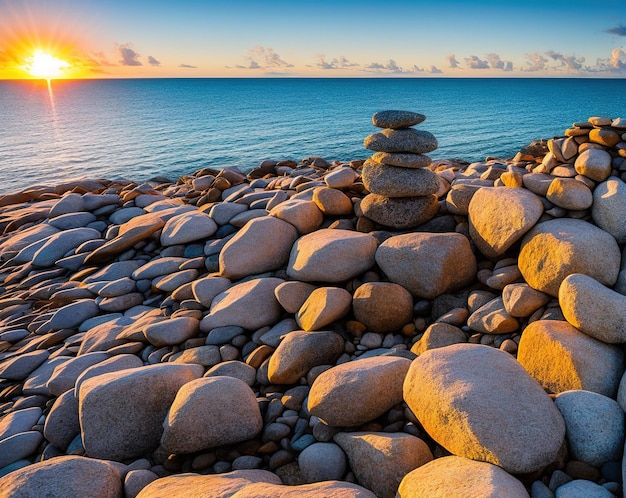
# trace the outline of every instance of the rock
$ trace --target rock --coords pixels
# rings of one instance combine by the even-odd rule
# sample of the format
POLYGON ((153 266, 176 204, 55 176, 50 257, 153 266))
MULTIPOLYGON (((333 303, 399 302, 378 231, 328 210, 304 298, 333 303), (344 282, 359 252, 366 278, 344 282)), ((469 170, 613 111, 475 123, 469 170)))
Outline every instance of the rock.
POLYGON ((380 333, 389 332, 401 329, 405 325, 411 322, 413 315, 413 299, 410 293, 402 286, 394 283, 384 282, 367 282, 358 287, 354 293, 352 303, 354 315, 357 320, 364 324, 367 330, 380 333))
POLYGON ((254 394, 250 387, 242 381, 233 377, 222 376, 198 379, 188 382, 180 388, 164 422, 164 429, 160 444, 169 453, 192 453, 206 449, 241 442, 252 438, 261 431, 263 424, 260 410, 254 394))
POLYGON ((505 286, 502 292, 502 298, 505 309, 510 316, 515 317, 527 317, 532 315, 532 314, 550 301, 550 296, 544 293, 531 288, 528 284, 522 283, 513 283, 505 286))
POLYGON ((60 230, 46 223, 41 223, 16 232, 11 232, 10 236, 0 243, 0 256, 2 260, 5 260, 32 244, 45 239, 60 232, 60 230))
POLYGON ((230 222, 230 220, 239 214, 248 210, 248 205, 230 202, 220 202, 214 204, 211 208, 208 214, 218 225, 225 225, 230 222))
POLYGON ((77 378, 88 368, 109 358, 108 354, 104 352, 94 352, 78 356, 69 360, 61 365, 57 366, 54 370, 52 375, 48 381, 47 386, 51 394, 55 396, 59 396, 65 392, 74 388, 77 378))
POLYGON ((187 261, 187 258, 177 257, 161 257, 151 261, 142 265, 133 271, 131 276, 136 281, 144 279, 152 279, 179 271, 181 265, 187 261))
POLYGON ((427 118, 422 114, 408 111, 388 110, 376 112, 372 117, 372 123, 379 128, 384 128, 397 129, 408 128, 422 122, 427 118))
POLYGON ((411 348, 411 352, 419 356, 428 350, 447 346, 460 343, 467 342, 467 338, 464 332, 459 328, 451 324, 438 322, 430 324, 422 336, 411 348))
POLYGON ((195 300, 207 308, 210 308, 213 299, 218 295, 226 291, 231 285, 231 281, 225 278, 214 276, 210 276, 204 278, 198 279, 193 282, 191 286, 192 292, 195 300))
POLYGON ((281 284, 275 289, 275 295, 278 301, 285 310, 286 311, 293 314, 297 313, 312 292, 316 288, 314 285, 303 282, 295 281, 289 281, 281 284))
POLYGON ((560 393, 555 397, 555 402, 565 421, 567 437, 572 458, 585 462, 595 467, 601 467, 604 463, 619 460, 623 449, 624 433, 624 412, 616 401, 600 394, 582 390, 572 390, 560 393))
POLYGON ((522 189, 496 188, 481 188, 473 196, 468 207, 470 236, 482 254, 490 258, 496 258, 503 254, 525 234, 533 227, 543 213, 543 206, 538 196, 527 190, 522 189))
POLYGON ((46 418, 44 428, 44 435, 47 440, 62 450, 66 450, 71 441, 80 433, 80 426, 78 412, 78 401, 73 389, 64 393, 56 399, 51 409, 46 418))
POLYGON ((321 287, 314 290, 310 295, 297 313, 295 317, 297 323, 304 331, 318 330, 345 316, 349 313, 352 302, 352 297, 349 292, 342 288, 334 287, 321 287))
POLYGON ((468 344, 458 344, 427 351, 412 362, 404 383, 404 399, 429 436, 455 455, 496 464, 511 473, 526 473, 538 470, 555 461, 565 435, 565 427, 562 417, 550 398, 536 381, 528 375, 516 360, 509 354, 487 346, 468 344), (485 416, 485 406, 489 406, 489 417, 485 416), (507 421, 503 423, 493 424, 494 420, 507 421))
POLYGON ((37 407, 33 407, 11 412, 5 415, 0 420, 0 441, 20 433, 30 431, 34 425, 36 425, 42 414, 41 408, 37 407))
POLYGON ((341 189, 342 188, 348 188, 352 186, 357 176, 356 172, 350 167, 341 167, 334 170, 324 176, 324 180, 327 186, 331 188, 341 189))
POLYGON ((300 235, 302 235, 313 232, 319 228, 322 224, 324 219, 324 215, 314 202, 301 199, 290 199, 279 204, 270 211, 270 215, 285 221, 294 226, 300 235))
POLYGON ((591 148, 582 152, 577 158, 574 164, 576 172, 598 182, 602 182, 608 178, 611 172, 611 156, 606 150, 591 148))
POLYGON ((264 216, 250 221, 226 243, 219 255, 220 275, 225 278, 236 280, 251 275, 255 275, 281 268, 288 262, 291 249, 298 236, 296 228, 291 224, 276 217, 270 216, 264 216))
POLYGON ((152 471, 144 469, 139 469, 135 470, 132 470, 127 473, 124 479, 124 496, 127 498, 135 498, 144 487, 158 479, 158 476, 152 471))
POLYGON ((374 161, 387 165, 408 168, 427 168, 433 162, 429 156, 421 154, 401 153, 377 152, 370 157, 374 161))
POLYGON ((93 299, 80 299, 58 309, 50 319, 39 327, 37 331, 40 334, 55 330, 71 328, 75 328, 88 319, 100 314, 100 309, 93 299))
POLYGON ((607 343, 626 343, 626 297, 606 287, 591 277, 581 274, 571 274, 563 281, 559 289, 559 304, 567 321, 583 333, 607 343))
POLYGON ((614 498, 615 495, 602 486, 599 485, 591 481, 580 479, 576 479, 558 487, 555 493, 555 498, 614 498))
POLYGON ((334 480, 341 480, 345 473, 347 465, 346 456, 340 447, 334 443, 326 442, 317 442, 304 449, 298 456, 298 463, 306 483, 334 480))
POLYGON ((416 297, 432 299, 440 295, 463 287, 473 281, 476 275, 476 260, 466 237, 455 233, 411 233, 390 237, 382 243, 376 252, 375 258, 382 271, 386 274, 390 281, 398 284, 405 288, 416 297))
POLYGON ((199 332, 199 322, 196 318, 188 317, 177 317, 171 319, 151 324, 145 327, 143 331, 145 338, 152 344, 157 347, 169 346, 181 344, 189 338, 197 336, 199 332))
POLYGON ((377 245, 376 239, 371 235, 339 229, 323 229, 300 237, 292 247, 286 274, 292 279, 306 281, 342 282, 355 277, 371 268, 374 264, 374 256, 377 245))
POLYGON ((36 350, 6 358, 0 364, 0 379, 13 380, 23 380, 29 375, 45 361, 46 361, 51 354, 45 350, 36 350))
POLYGON ((318 417, 330 426, 356 426, 374 419, 402 401, 402 383, 411 363, 407 358, 379 356, 341 364, 323 372, 315 380, 311 388, 308 399, 308 412, 318 417))
POLYGON ((285 281, 278 278, 269 277, 250 280, 234 285, 214 298, 211 304, 210 313, 204 317, 200 323, 200 331, 207 332, 217 327, 232 326, 239 326, 247 330, 256 330, 267 325, 273 325, 279 318, 281 314, 281 308, 274 294, 275 288, 285 281))
POLYGON ((0 478, 0 495, 10 498, 15 498, 19 497, 30 498, 40 497, 45 489, 46 496, 98 498, 118 498, 122 496, 122 473, 119 467, 106 461, 76 456, 60 456, 55 458, 36 463, 20 469, 0 478))
MULTIPOLYGON (((49 358, 45 361, 26 378, 22 385, 23 394, 28 395, 39 395, 50 396, 51 394, 46 384, 50 378, 55 368, 61 364, 69 360, 71 358, 59 356, 60 357, 49 358)), ((2 432, 2 423, 0 420, 0 439, 2 432)))
POLYGON ((101 238, 101 234, 97 230, 90 228, 84 227, 65 230, 51 236, 47 240, 34 255, 32 262, 35 267, 49 267, 71 250, 76 248, 83 243, 92 240, 101 238))
POLYGON ((606 232, 591 224, 580 219, 556 219, 539 223, 523 239, 518 261, 519 268, 526 282, 535 289, 557 297, 560 284, 569 274, 580 273, 588 275, 609 286, 616 282, 621 258, 619 248, 614 238, 606 232))
POLYGON ((331 480, 322 482, 292 486, 261 483, 252 484, 242 489, 238 492, 231 496, 231 498, 247 498, 253 496, 257 498, 272 498, 276 497, 285 498, 313 498, 326 497, 349 498, 376 498, 374 494, 365 488, 348 482, 331 480))
POLYGON ((220 348, 215 345, 206 345, 204 346, 190 347, 177 354, 173 359, 172 362, 190 364, 190 363, 202 365, 204 367, 211 367, 221 362, 220 348))
POLYGON ((168 246, 187 243, 208 238, 212 236, 217 230, 217 225, 213 219, 206 214, 198 211, 190 211, 171 217, 164 225, 161 233, 160 240, 162 246, 168 246))
POLYGON ((593 195, 593 204, 591 210, 592 217, 595 224, 613 236, 620 245, 626 243, 626 225, 623 223, 626 218, 626 184, 620 179, 616 177, 612 177, 596 186, 593 195))
POLYGON ((36 452, 43 440, 43 435, 38 431, 29 431, 19 433, 4 439, 0 440, 0 469, 20 460, 28 457, 36 452))
POLYGON ((350 216, 353 212, 353 206, 349 197, 341 191, 336 189, 325 187, 315 188, 313 193, 312 200, 322 213, 327 216, 350 216))
POLYGON ((84 227, 97 220, 96 216, 88 212, 82 213, 71 213, 59 216, 49 221, 51 225, 62 230, 66 230, 84 227))
POLYGON ((611 397, 615 396, 624 368, 624 355, 619 347, 604 343, 581 332, 566 322, 551 320, 541 320, 530 323, 525 329, 519 344, 517 359, 524 368, 549 392, 558 393, 569 390, 588 390, 611 397))
POLYGON ((396 433, 340 432, 334 436, 334 440, 346 453, 351 468, 360 484, 371 490, 380 498, 394 498, 399 485, 405 475, 417 468, 433 460, 433 456, 426 443, 417 437, 403 433, 396 433))
POLYGON ((82 439, 86 452, 90 457, 120 460, 141 456, 158 448, 163 430, 162 423, 179 389, 188 382, 201 376, 204 371, 203 367, 196 365, 170 364, 149 365, 142 368, 104 374, 87 380, 81 386, 79 398, 79 410, 82 439))
POLYGON ((304 331, 295 331, 286 335, 270 358, 268 372, 268 380, 274 384, 297 384, 301 377, 305 377, 310 369, 318 365, 333 364, 344 351, 344 342, 341 336, 335 332, 325 331, 308 332, 304 331))
POLYGON ((593 196, 588 186, 581 182, 572 178, 555 178, 550 185, 546 198, 554 204, 562 208, 570 210, 584 210, 590 208, 593 202, 593 196))
POLYGON ((428 153, 435 150, 438 146, 437 140, 430 132, 410 128, 401 130, 385 129, 380 132, 370 135, 364 139, 364 148, 376 151, 389 152, 406 152, 420 154, 428 153))
POLYGON ((382 225, 397 229, 403 229, 414 228, 425 223, 435 217, 439 209, 436 195, 414 197, 390 198, 376 194, 369 194, 361 200, 360 207, 364 216, 382 225))
POLYGON ((227 376, 236 378, 243 381, 251 387, 256 381, 256 370, 249 365, 241 361, 232 360, 217 364, 209 369, 203 376, 206 377, 227 376))
POLYGON ((515 318, 510 316, 506 311, 504 306, 503 299, 499 297, 490 301, 471 314, 467 321, 467 326, 474 331, 490 334, 504 334, 512 332, 519 328, 519 323, 515 318))
POLYGON ((218 498, 235 495, 239 489, 244 489, 251 484, 260 482, 281 485, 281 479, 275 474, 265 470, 253 469, 255 470, 239 470, 222 474, 209 475, 187 474, 179 474, 158 479, 142 489, 137 498, 151 498, 183 496, 195 496, 199 490, 203 490, 205 498, 218 498))
POLYGON ((595 128, 589 131, 589 138, 591 142, 600 144, 610 148, 616 146, 620 141, 620 134, 613 130, 606 128, 595 128))
POLYGON ((437 193, 439 189, 439 181, 436 174, 427 169, 411 169, 386 165, 377 162, 372 160, 367 160, 363 166, 362 175, 363 184, 369 192, 388 197, 405 197, 426 196, 437 193))
POLYGON ((446 456, 434 460, 414 470, 405 476, 400 485, 397 496, 401 498, 445 498, 455 496, 491 498, 530 498, 523 484, 498 466, 457 456, 446 456))

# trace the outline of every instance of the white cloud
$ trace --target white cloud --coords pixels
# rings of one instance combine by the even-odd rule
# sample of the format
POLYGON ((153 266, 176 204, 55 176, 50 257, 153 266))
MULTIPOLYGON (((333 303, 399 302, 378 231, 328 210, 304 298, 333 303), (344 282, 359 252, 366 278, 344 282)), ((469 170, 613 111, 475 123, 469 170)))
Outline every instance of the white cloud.
POLYGON ((344 55, 340 56, 329 61, 325 59, 327 58, 323 54, 319 54, 316 56, 318 61, 315 66, 325 70, 344 69, 355 67, 359 66, 359 64, 350 62, 344 55))
POLYGON ((459 68, 460 66, 455 56, 455 54, 449 54, 445 57, 448 62, 448 67, 451 68, 459 68))

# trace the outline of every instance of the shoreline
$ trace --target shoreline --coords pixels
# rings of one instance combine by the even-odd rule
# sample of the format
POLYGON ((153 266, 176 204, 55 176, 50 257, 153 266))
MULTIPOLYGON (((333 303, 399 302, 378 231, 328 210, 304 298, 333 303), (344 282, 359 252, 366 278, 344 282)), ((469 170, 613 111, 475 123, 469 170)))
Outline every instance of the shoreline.
POLYGON ((159 177, 143 183, 87 179, 0 195, 0 493, 25 493, 44 482, 55 492, 89 493, 98 488, 101 496, 178 496, 203 486, 216 491, 237 488, 243 496, 259 493, 275 496, 291 488, 307 497, 343 492, 347 496, 432 496, 472 486, 477 493, 516 496, 572 490, 621 495, 626 399, 623 346, 626 342, 626 270, 622 269, 626 229, 626 119, 595 118, 576 123, 560 137, 531 143, 511 159, 488 158, 481 162, 407 157, 383 151, 366 160, 331 163, 315 155, 301 161, 265 161, 247 174, 234 168, 201 170, 173 181, 159 177), (396 188, 424 190, 425 179, 413 182, 407 172, 423 171, 435 188, 409 197, 431 205, 420 214, 395 203, 381 218, 397 225, 381 224, 365 200, 378 189, 386 207, 396 188), (388 186, 386 174, 396 169, 405 184, 388 186), (383 180, 366 171, 382 165, 383 180), (378 165, 377 157, 402 163, 378 165))

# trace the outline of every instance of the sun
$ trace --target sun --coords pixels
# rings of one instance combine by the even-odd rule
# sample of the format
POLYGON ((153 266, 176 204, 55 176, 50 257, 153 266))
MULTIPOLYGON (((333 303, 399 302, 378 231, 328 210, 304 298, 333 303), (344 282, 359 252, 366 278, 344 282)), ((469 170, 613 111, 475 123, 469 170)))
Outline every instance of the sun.
POLYGON ((25 69, 34 77, 49 80, 62 76, 64 70, 70 66, 66 61, 57 58, 48 53, 40 50, 36 50, 33 56, 27 59, 27 63, 25 69))

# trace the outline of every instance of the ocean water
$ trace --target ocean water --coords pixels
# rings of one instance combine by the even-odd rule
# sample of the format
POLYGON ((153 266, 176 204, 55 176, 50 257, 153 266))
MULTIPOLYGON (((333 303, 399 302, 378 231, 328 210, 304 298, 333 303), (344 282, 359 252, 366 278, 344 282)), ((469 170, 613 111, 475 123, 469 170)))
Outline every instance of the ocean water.
POLYGON ((382 79, 170 79, 51 81, 0 81, 0 194, 20 190, 35 185, 52 185, 75 178, 125 178, 141 182, 158 175, 176 178, 205 167, 218 168, 235 165, 248 172, 265 159, 300 159, 312 155, 341 160, 364 159, 370 154, 363 146, 363 138, 377 130, 371 123, 371 115, 378 110, 395 109, 419 111, 428 117, 419 127, 435 134, 440 149, 430 154, 433 158, 458 158, 473 162, 491 155, 508 158, 533 140, 561 135, 570 124, 593 115, 626 116, 626 79, 382 79))

